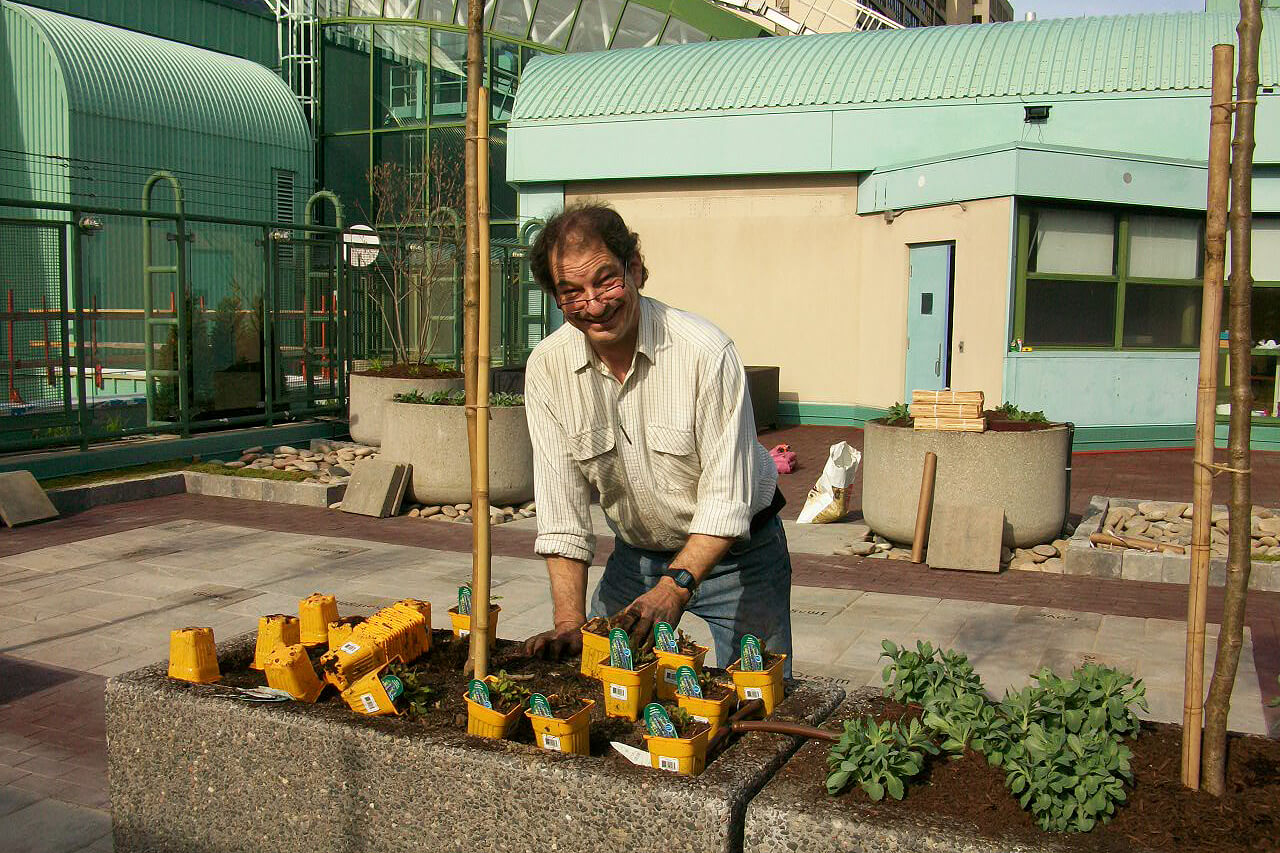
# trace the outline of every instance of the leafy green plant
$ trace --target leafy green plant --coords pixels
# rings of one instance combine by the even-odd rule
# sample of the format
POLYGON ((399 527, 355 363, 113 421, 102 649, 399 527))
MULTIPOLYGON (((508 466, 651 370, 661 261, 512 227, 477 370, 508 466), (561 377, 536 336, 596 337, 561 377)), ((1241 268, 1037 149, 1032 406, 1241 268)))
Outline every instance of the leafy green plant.
POLYGON ((883 419, 885 423, 893 423, 899 421, 905 421, 910 419, 909 407, 907 403, 901 402, 897 402, 889 407, 883 419))
POLYGON ((505 670, 500 670, 495 676, 490 689, 498 694, 507 706, 522 705, 531 694, 530 690, 524 687, 512 679, 505 670))
POLYGON ((399 392, 393 395, 393 401, 401 403, 420 404, 424 404, 428 402, 427 398, 419 389, 413 389, 407 392, 399 392))
POLYGON ((389 673, 399 678, 404 687, 404 696, 407 713, 412 716, 423 716, 431 709, 439 706, 439 700, 434 689, 423 680, 420 674, 410 668, 399 665, 392 665, 389 669, 389 673))
POLYGON ((1042 411, 1026 411, 1019 408, 1011 402, 1005 402, 996 408, 995 411, 1002 414, 1011 420, 1029 423, 1044 424, 1049 422, 1042 411))
POLYGON ((119 415, 113 415, 107 419, 103 426, 104 432, 118 434, 123 432, 126 426, 124 418, 119 415))
MULTIPOLYGON (((457 389, 436 391, 425 395, 417 389, 395 394, 393 398, 394 402, 427 405, 437 405, 460 406, 465 405, 465 392, 457 389)), ((490 395, 489 407, 512 407, 525 405, 523 395, 515 393, 503 392, 495 392, 490 395)))
POLYGON ((890 660, 882 672, 886 693, 896 701, 916 704, 927 707, 944 686, 949 686, 953 694, 983 692, 984 687, 964 654, 948 650, 935 649, 929 642, 918 641, 914 651, 884 639, 882 657, 890 660))
POLYGON ((1053 832, 1086 832, 1111 819, 1118 803, 1126 801, 1125 784, 1134 781, 1130 765, 1132 753, 1117 737, 1097 729, 1077 734, 1060 727, 1031 723, 1027 734, 1004 759, 1007 772, 1007 785, 1022 807, 1030 811, 1042 829, 1053 832))
POLYGON ((382 358, 374 356, 368 360, 368 371, 376 373, 384 370, 385 364, 382 358))
POLYGON ((838 794, 851 783, 857 783, 873 801, 880 801, 886 793, 898 801, 903 798, 907 782, 922 771, 926 755, 938 753, 930 735, 916 718, 907 723, 886 721, 878 722, 869 715, 861 718, 846 721, 841 739, 829 751, 827 761, 830 771, 826 782, 828 794, 838 794))

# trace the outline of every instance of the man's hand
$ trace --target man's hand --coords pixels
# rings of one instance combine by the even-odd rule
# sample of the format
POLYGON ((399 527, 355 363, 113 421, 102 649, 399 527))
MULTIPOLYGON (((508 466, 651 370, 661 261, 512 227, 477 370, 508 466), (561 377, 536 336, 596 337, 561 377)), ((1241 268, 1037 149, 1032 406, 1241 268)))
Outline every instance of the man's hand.
POLYGON ((622 613, 620 627, 628 631, 633 647, 638 649, 652 642, 652 631, 655 624, 661 620, 675 627, 691 597, 690 592, 677 586, 669 576, 663 576, 657 585, 633 601, 622 613))
POLYGON ((580 654, 582 649, 581 628, 582 623, 566 623, 558 623, 553 629, 540 633, 527 639, 524 645, 525 655, 532 657, 543 657, 555 660, 576 654, 580 654))

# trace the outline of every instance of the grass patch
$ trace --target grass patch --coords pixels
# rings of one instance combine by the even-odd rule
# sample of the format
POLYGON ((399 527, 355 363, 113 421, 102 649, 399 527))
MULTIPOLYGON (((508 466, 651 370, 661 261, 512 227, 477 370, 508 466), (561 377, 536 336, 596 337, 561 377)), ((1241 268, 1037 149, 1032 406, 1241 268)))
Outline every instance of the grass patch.
POLYGON ((48 490, 82 486, 117 480, 136 479, 153 475, 184 470, 226 476, 233 476, 283 481, 300 482, 310 479, 305 472, 273 469, 264 470, 243 468, 235 469, 209 463, 195 463, 185 460, 171 460, 121 468, 53 478, 38 481, 41 487, 48 490))

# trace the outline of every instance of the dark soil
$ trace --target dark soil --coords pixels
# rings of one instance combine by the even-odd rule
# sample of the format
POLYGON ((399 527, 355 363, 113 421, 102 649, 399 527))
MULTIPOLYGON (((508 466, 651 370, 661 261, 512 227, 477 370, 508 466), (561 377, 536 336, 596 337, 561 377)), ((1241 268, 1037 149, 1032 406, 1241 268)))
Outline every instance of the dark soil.
MULTIPOLYGON (((984 410, 983 415, 986 420, 986 430, 997 432, 1017 432, 1042 430, 1062 426, 1061 423, 1049 422, 1041 423, 1016 420, 1001 412, 993 410, 984 410)), ((914 423, 911 418, 902 418, 891 421, 879 418, 876 422, 889 426, 912 428, 914 423)))
POLYGON ((440 368, 433 364, 410 364, 399 363, 389 365, 378 371, 369 370, 353 371, 355 375, 383 378, 426 379, 433 378, 461 378, 464 374, 450 368, 440 368))
MULTIPOLYGON (((1280 849, 1280 741, 1254 736, 1234 736, 1229 743, 1226 793, 1221 799, 1184 788, 1180 782, 1181 728, 1176 725, 1145 723, 1139 739, 1126 741, 1133 754, 1134 785, 1129 791, 1128 803, 1119 807, 1112 821, 1087 834, 1046 834, 1006 788, 1004 771, 990 766, 984 757, 971 751, 955 761, 942 755, 930 759, 923 774, 908 786, 905 800, 874 803, 856 785, 834 799, 877 821, 917 820, 926 816, 943 825, 964 825, 980 835, 1004 842, 1042 842, 1050 838, 1068 850, 1110 853, 1135 850, 1174 850, 1184 853, 1274 853, 1280 849)), ((812 802, 830 800, 825 788, 826 761, 794 761, 781 772, 802 779, 812 802)), ((873 700, 869 709, 880 720, 919 713, 886 700, 873 700)))
MULTIPOLYGON (((645 748, 643 720, 634 722, 605 716, 602 683, 580 675, 579 660, 553 661, 524 657, 522 643, 499 639, 491 650, 490 673, 504 672, 523 688, 555 698, 553 707, 564 708, 563 719, 580 709, 582 699, 595 700, 591 715, 590 755, 630 764, 610 747, 610 741, 617 741, 641 748, 645 748)), ((416 674, 418 682, 431 687, 436 704, 426 715, 403 714, 396 717, 366 717, 350 710, 334 688, 327 684, 317 704, 349 714, 353 721, 406 733, 416 730, 466 730, 467 710, 464 697, 470 678, 462 673, 468 656, 469 641, 455 638, 449 630, 432 630, 432 650, 405 668, 416 674)), ((264 673, 247 668, 238 670, 223 669, 220 685, 230 687, 264 686, 266 682, 264 673)), ((533 747, 535 742, 531 725, 522 713, 514 732, 507 740, 533 747)), ((322 645, 308 652, 319 674, 319 659, 328 649, 322 645)), ((719 670, 707 670, 722 677, 726 674, 719 670)))

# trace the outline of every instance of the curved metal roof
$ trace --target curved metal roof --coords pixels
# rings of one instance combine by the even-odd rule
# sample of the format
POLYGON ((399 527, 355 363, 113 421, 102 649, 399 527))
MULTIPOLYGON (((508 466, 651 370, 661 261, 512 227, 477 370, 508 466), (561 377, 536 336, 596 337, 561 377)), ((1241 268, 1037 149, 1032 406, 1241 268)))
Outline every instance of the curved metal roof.
MULTIPOLYGON (((868 103, 1209 89, 1212 44, 1235 43, 1236 15, 1182 13, 1063 19, 735 41, 546 57, 533 61, 523 75, 514 108, 513 123, 610 116, 854 105, 868 103)), ((1280 46, 1280 12, 1267 12, 1262 36, 1261 81, 1263 86, 1278 82, 1276 60, 1280 46)))
POLYGON ((171 127, 203 135, 310 150, 310 139, 305 120, 290 91, 275 73, 253 62, 37 8, 8 4, 30 18, 57 58, 65 85, 69 110, 85 114, 130 120, 160 128, 171 127))

